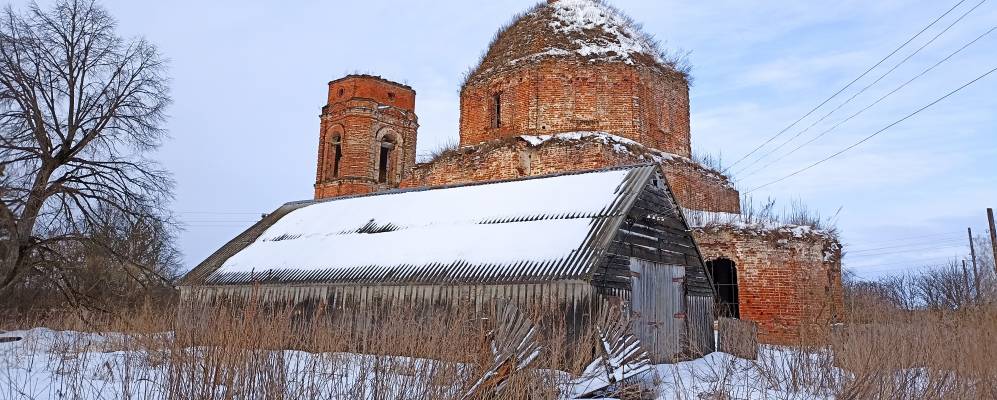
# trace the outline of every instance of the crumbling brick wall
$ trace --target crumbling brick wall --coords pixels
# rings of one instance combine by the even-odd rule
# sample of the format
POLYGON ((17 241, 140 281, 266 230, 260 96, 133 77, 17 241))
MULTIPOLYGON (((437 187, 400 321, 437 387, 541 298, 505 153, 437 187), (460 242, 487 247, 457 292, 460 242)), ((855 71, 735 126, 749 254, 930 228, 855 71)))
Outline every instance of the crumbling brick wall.
POLYGON ((414 166, 418 123, 414 112, 415 92, 407 86, 385 80, 379 77, 360 75, 351 75, 328 83, 328 104, 322 108, 316 174, 315 199, 345 195, 367 193, 382 189, 396 187, 406 172, 414 166), (386 166, 388 173, 385 182, 379 182, 380 154, 381 142, 386 138, 394 143, 386 166), (338 139, 340 156, 336 157, 338 139))
POLYGON ((430 163, 417 165, 407 178, 401 183, 401 187, 422 187, 499 180, 636 164, 658 159, 678 201, 684 207, 704 210, 739 213, 739 195, 722 174, 704 167, 686 158, 664 155, 659 152, 650 152, 637 146, 622 147, 617 143, 607 143, 597 136, 579 140, 548 140, 536 146, 517 137, 462 147, 443 155, 430 163))
POLYGON ((796 344, 809 328, 824 327, 840 319, 843 308, 843 294, 841 278, 841 256, 840 245, 834 238, 818 233, 797 235, 785 230, 762 231, 750 229, 740 229, 729 226, 714 226, 693 230, 704 260, 708 261, 725 258, 735 262, 737 276, 740 318, 759 323, 759 338, 762 342, 778 344, 796 344))
POLYGON ((510 69, 464 86, 461 92, 460 145, 472 145, 492 140, 525 134, 538 135, 578 131, 602 131, 633 140, 646 146, 687 157, 691 154, 688 81, 680 72, 621 63, 596 63, 575 59, 548 59, 510 69), (499 123, 496 127, 496 111, 499 123))

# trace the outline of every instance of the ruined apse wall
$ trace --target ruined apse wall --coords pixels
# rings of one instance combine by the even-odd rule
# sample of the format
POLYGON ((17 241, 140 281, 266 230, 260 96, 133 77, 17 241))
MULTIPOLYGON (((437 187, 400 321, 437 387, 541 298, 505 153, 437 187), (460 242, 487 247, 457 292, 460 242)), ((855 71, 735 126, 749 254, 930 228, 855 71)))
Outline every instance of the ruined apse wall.
POLYGON ((688 83, 684 75, 673 70, 620 63, 598 63, 568 59, 547 59, 533 64, 517 66, 467 83, 461 90, 460 145, 473 145, 492 140, 525 134, 540 135, 579 131, 599 131, 630 139, 649 147, 686 157, 691 155, 688 83), (501 125, 495 127, 496 111, 501 125))
POLYGON ((705 261, 723 258, 734 261, 737 272, 740 319, 755 321, 759 326, 759 339, 764 343, 793 344, 806 334, 808 327, 825 326, 841 319, 843 310, 843 291, 841 279, 841 248, 837 240, 827 234, 802 228, 763 229, 719 225, 695 228, 694 234, 705 261))
POLYGON ((660 163, 679 204, 684 207, 712 211, 738 213, 740 208, 739 194, 722 174, 704 167, 688 159, 655 151, 633 143, 621 144, 608 135, 593 134, 589 136, 566 140, 556 139, 541 140, 531 137, 533 142, 517 137, 488 142, 475 146, 465 146, 446 153, 430 163, 417 165, 402 183, 400 187, 423 187, 507 179, 595 169, 654 161, 660 163))
POLYGON ((366 193, 396 187, 405 173, 415 165, 416 148, 417 118, 414 111, 415 103, 415 91, 409 87, 374 76, 362 75, 351 75, 329 82, 327 104, 322 109, 316 172, 315 199, 366 193), (386 137, 395 143, 387 162, 387 182, 378 182, 381 143, 386 137))

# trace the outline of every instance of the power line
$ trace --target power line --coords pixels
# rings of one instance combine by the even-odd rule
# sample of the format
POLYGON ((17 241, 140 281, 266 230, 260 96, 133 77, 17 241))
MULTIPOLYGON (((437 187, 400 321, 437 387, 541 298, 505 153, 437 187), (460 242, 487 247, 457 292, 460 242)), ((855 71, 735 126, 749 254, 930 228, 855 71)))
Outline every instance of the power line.
POLYGON ((256 220, 183 220, 180 222, 187 223, 197 224, 202 223, 254 223, 259 221, 258 219, 256 220))
POLYGON ((903 248, 919 248, 920 246, 944 244, 965 244, 963 238, 954 238, 951 239, 929 242, 910 243, 906 244, 873 248, 869 248, 857 250, 847 250, 848 254, 854 254, 863 255, 863 253, 873 252, 881 250, 885 250, 903 248))
POLYGON ((929 72, 933 70, 984 37, 997 30, 997 26, 990 29, 931 66, 879 98, 870 104, 807 141, 797 146, 787 153, 765 164, 751 172, 742 176, 742 179, 756 174, 764 170, 775 163, 780 161, 793 154, 797 151, 819 139, 849 121, 873 107, 929 72))
POLYGON ((870 273, 890 273, 898 271, 921 271, 934 268, 944 267, 944 264, 955 259, 951 257, 943 258, 929 259, 917 262, 903 262, 884 264, 877 264, 854 266, 845 267, 853 272, 870 273))
POLYGON ((997 71, 997 68, 994 68, 968 82, 926 105, 898 120, 869 135, 857 142, 827 157, 778 179, 753 188, 744 193, 750 193, 754 191, 771 185, 777 183, 806 171, 846 152, 858 146, 894 126, 914 116, 927 109, 976 82, 997 71))
MULTIPOLYGON (((952 241, 955 240, 961 240, 965 239, 958 235, 947 235, 943 236, 928 237, 922 239, 904 240, 897 240, 885 242, 863 243, 863 246, 857 246, 858 250, 855 251, 863 251, 875 249, 923 244, 929 244, 952 241), (884 247, 877 247, 879 246, 886 246, 884 247), (878 246, 876 247, 870 247, 872 246, 878 246)), ((853 245, 849 245, 850 249, 853 245)))
MULTIPOLYGON (((890 255, 907 253, 912 254, 916 254, 954 248, 964 247, 964 243, 953 243, 945 246, 929 247, 906 249, 896 249, 872 253, 861 254, 853 255, 857 258, 869 258, 890 255)), ((847 253, 846 252, 846 257, 852 255, 847 253)))
POLYGON ((951 257, 937 256, 939 257, 924 258, 913 261, 900 261, 885 263, 869 264, 851 265, 847 265, 846 268, 864 268, 881 267, 902 265, 913 266, 929 266, 936 263, 957 260, 959 257, 951 257))
POLYGON ((913 239, 929 238, 944 237, 954 237, 958 236, 960 239, 964 235, 960 232, 955 232, 953 233, 944 233, 924 235, 912 236, 896 238, 882 241, 863 241, 862 244, 876 244, 876 245, 895 242, 900 241, 905 241, 913 239))
POLYGON ((177 214, 196 214, 219 215, 260 215, 262 212, 235 212, 213 211, 178 211, 177 214))
POLYGON ((954 10, 967 0, 960 0, 960 1, 915 34, 902 44, 850 82, 788 126, 758 146, 726 168, 721 172, 726 172, 730 169, 762 148, 822 107, 831 100, 850 87, 910 43, 935 24, 954 10))
POLYGON ((181 228, 187 229, 188 228, 246 228, 252 225, 248 224, 237 224, 239 225, 231 224, 197 224, 195 225, 185 225, 181 228))
MULTIPOLYGON (((746 171, 749 168, 772 154, 773 154, 817 125, 836 112, 900 67, 938 39, 980 6, 988 0, 982 0, 960 16, 954 21, 913 52, 907 56, 872 82, 855 93, 836 107, 795 135, 780 144, 773 149, 755 158, 753 162, 740 168, 740 172, 746 171)), ((933 66, 901 86, 901 88, 920 77, 960 52, 967 47, 993 31, 992 29, 961 48, 933 66)), ((770 163, 759 169, 763 169, 772 163, 770 163)), ((747 175, 757 173, 757 170, 747 175)), ((739 171, 732 174, 737 175, 739 171)), ((900 88, 894 90, 891 94, 900 88)))

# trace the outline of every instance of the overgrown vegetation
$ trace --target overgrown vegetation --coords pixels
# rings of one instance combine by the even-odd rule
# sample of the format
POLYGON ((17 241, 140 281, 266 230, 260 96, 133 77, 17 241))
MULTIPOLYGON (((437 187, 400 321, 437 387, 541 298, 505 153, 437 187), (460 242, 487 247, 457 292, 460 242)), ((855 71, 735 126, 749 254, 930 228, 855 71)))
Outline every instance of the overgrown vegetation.
POLYGON ((699 164, 708 168, 722 173, 726 168, 721 154, 719 153, 715 155, 711 153, 693 151, 691 159, 699 164))
POLYGON ((455 138, 448 138, 427 152, 419 155, 418 163, 432 163, 443 157, 447 156, 456 152, 459 147, 459 140, 455 138))
POLYGON ((762 202, 756 202, 752 196, 741 196, 740 214, 710 212, 688 209, 684 210, 689 223, 693 226, 701 227, 718 226, 731 226, 764 230, 779 229, 796 226, 809 228, 822 234, 837 238, 839 234, 837 227, 837 217, 840 212, 840 208, 832 215, 823 215, 820 211, 807 206, 802 200, 796 199, 792 200, 788 206, 778 207, 775 199, 769 198, 762 202))
MULTIPOLYGON (((512 61, 520 62, 525 60, 509 57, 515 52, 509 50, 513 47, 533 48, 525 45, 537 40, 536 35, 547 35, 546 41, 548 48, 541 50, 562 49, 571 49, 577 45, 558 35, 552 34, 550 23, 554 6, 541 2, 522 12, 516 14, 505 24, 498 29, 476 63, 470 67, 461 75, 460 86, 462 90, 470 82, 486 71, 507 66, 512 61), (504 42, 505 46, 496 46, 504 42)), ((640 43, 652 53, 645 55, 649 58, 657 58, 663 66, 677 73, 690 84, 692 83, 691 71, 693 67, 688 56, 692 53, 688 51, 666 49, 653 35, 649 34, 632 18, 614 6, 599 0, 590 0, 607 12, 619 18, 622 22, 622 28, 633 32, 638 37, 630 38, 640 43)), ((582 34, 593 34, 593 32, 586 32, 582 34)), ((534 56, 532 53, 524 56, 534 56)))

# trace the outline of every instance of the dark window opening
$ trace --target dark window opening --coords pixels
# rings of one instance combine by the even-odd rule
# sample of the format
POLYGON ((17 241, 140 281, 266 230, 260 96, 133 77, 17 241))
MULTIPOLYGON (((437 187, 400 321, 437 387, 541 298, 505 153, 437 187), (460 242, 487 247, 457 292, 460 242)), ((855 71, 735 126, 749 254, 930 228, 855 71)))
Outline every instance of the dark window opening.
POLYGON ((342 156, 342 152, 341 137, 337 136, 333 138, 334 152, 334 158, 333 173, 333 177, 339 177, 339 172, 340 164, 342 156))
POLYGON ((392 102, 395 98, 395 93, 391 92, 390 91, 387 95, 389 100, 392 100, 392 102))
POLYGON ((739 309, 738 290, 737 271, 734 261, 725 258, 721 258, 707 262, 707 268, 712 275, 717 296, 717 315, 723 317, 739 319, 739 309))
POLYGON ((387 183, 391 165, 391 155, 395 145, 393 141, 389 138, 384 138, 380 145, 379 154, 378 183, 387 183))
POLYGON ((502 126, 501 115, 501 93, 494 94, 492 99, 493 105, 493 111, 492 128, 498 128, 502 126))
POLYGON ((341 88, 338 91, 338 96, 342 97, 344 95, 345 91, 345 89, 341 88))

